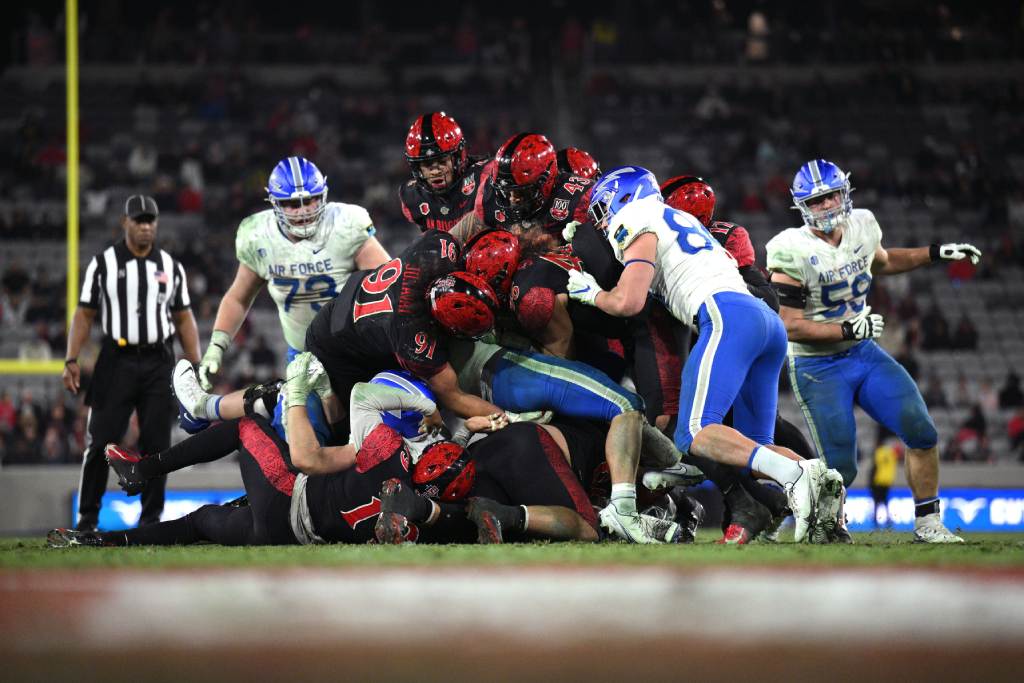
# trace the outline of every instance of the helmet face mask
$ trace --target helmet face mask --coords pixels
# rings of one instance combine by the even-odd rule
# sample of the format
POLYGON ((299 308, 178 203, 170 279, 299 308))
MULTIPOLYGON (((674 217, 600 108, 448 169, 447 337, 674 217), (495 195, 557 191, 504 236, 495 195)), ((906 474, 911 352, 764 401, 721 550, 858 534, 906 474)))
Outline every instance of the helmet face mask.
POLYGON ((299 239, 308 239, 316 234, 327 205, 327 195, 328 189, 325 177, 313 163, 301 157, 288 157, 277 164, 271 173, 266 190, 277 221, 280 228, 290 235, 299 239))
POLYGON ((822 159, 809 161, 801 167, 794 178, 791 191, 794 201, 794 208, 799 210, 806 225, 825 234, 829 234, 845 225, 852 211, 852 201, 850 197, 852 190, 849 179, 850 173, 844 173, 836 164, 822 159), (828 209, 823 206, 824 200, 835 197, 839 200, 830 202, 828 209))
POLYGON ((533 133, 521 133, 509 139, 496 153, 497 171, 494 181, 495 199, 497 205, 506 212, 513 222, 528 220, 541 210, 552 192, 557 173, 557 155, 553 146, 545 136, 533 133))
POLYGON ((425 190, 435 194, 443 194, 450 190, 465 172, 468 161, 465 139, 460 127, 454 119, 443 112, 435 112, 421 116, 412 124, 407 135, 405 155, 413 176, 425 190), (444 167, 444 162, 448 163, 448 168, 444 167))

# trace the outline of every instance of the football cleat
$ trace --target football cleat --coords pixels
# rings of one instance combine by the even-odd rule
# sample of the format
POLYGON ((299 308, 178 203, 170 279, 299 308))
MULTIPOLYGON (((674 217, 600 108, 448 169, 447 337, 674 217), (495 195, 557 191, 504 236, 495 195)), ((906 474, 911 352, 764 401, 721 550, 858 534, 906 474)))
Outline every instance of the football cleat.
POLYGON ((503 529, 514 529, 517 513, 515 507, 501 504, 491 499, 480 497, 474 497, 469 499, 466 511, 468 517, 478 528, 478 542, 482 544, 498 544, 503 543, 503 529))
POLYGON ((794 541, 798 543, 805 540, 814 521, 822 488, 827 470, 824 461, 815 460, 801 460, 798 464, 802 471, 801 476, 795 482, 784 485, 790 509, 793 514, 795 521, 794 541))
POLYGON ((680 462, 673 466, 660 470, 652 470, 644 473, 642 480, 643 485, 650 490, 669 489, 679 486, 689 486, 699 484, 705 480, 705 475, 700 469, 694 466, 680 462))
POLYGON ((842 504, 843 493, 844 489, 842 477, 835 469, 827 469, 823 476, 821 490, 813 516, 809 539, 811 543, 821 544, 829 543, 838 524, 838 518, 842 504))
POLYGON ((702 504, 693 497, 677 491, 671 491, 668 496, 675 502, 677 510, 675 520, 680 523, 682 530, 681 543, 693 543, 698 529, 705 518, 705 509, 702 504))
POLYGON ((788 510, 783 514, 773 515, 767 526, 761 531, 756 540, 767 543, 777 543, 779 539, 779 534, 782 526, 785 520, 790 514, 788 510))
POLYGON ((854 540, 847 527, 847 519, 845 511, 845 505, 847 496, 847 492, 845 486, 843 486, 838 513, 836 519, 836 524, 833 532, 829 537, 829 543, 850 544, 854 544, 854 540))
POLYGON ((138 472, 138 463, 142 460, 142 456, 134 450, 123 448, 116 444, 110 443, 105 447, 104 452, 107 463, 114 470, 118 477, 118 484, 128 496, 137 495, 145 488, 146 479, 138 472))
POLYGON ((86 546, 101 547, 105 545, 97 532, 87 531, 80 531, 63 528, 59 528, 49 531, 46 541, 49 548, 62 548, 80 546, 86 546))
POLYGON ((730 505, 728 511, 729 519, 722 537, 718 542, 724 544, 747 544, 755 538, 770 524, 772 517, 768 508, 744 492, 744 495, 734 496, 728 496, 727 501, 730 505))
POLYGON ((964 539, 950 532, 941 521, 939 514, 938 512, 921 517, 915 518, 914 541, 924 543, 945 544, 964 543, 964 539))
POLYGON ((633 543, 653 544, 658 543, 680 543, 683 535, 681 526, 673 521, 639 513, 627 514, 620 514, 613 504, 609 504, 599 512, 600 525, 607 530, 610 536, 633 543))
POLYGON ((195 370, 190 361, 181 358, 177 363, 174 369, 172 383, 175 395, 179 403, 185 411, 194 416, 201 415, 201 407, 210 395, 201 388, 195 370))
POLYGON ((410 519, 419 522, 425 521, 429 515, 430 501, 420 496, 410 487, 405 485, 396 477, 384 481, 380 492, 381 512, 375 525, 375 537, 380 544, 399 544, 407 542, 410 537, 410 519), (423 513, 423 506, 427 507, 427 514, 423 513))
POLYGON ((748 528, 736 523, 728 525, 722 537, 716 542, 717 544, 738 545, 742 545, 749 544, 755 537, 748 528))

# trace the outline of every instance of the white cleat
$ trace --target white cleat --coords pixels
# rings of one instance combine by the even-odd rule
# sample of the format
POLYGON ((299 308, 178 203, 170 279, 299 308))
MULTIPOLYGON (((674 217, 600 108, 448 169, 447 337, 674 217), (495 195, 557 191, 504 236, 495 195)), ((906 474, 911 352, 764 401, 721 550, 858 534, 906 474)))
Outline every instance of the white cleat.
POLYGON ((205 414, 200 414, 204 409, 206 401, 210 395, 201 389, 195 370, 190 362, 186 359, 180 359, 174 369, 172 382, 175 395, 182 406, 190 415, 201 418, 205 418, 205 414))
POLYGON ((964 543, 964 539, 954 534, 947 529, 941 521, 938 513, 934 513, 915 519, 914 539, 916 542, 942 544, 964 543))
POLYGON ((828 469, 824 474, 819 498, 816 506, 809 538, 811 543, 824 544, 830 542, 839 523, 839 515, 841 511, 844 492, 842 476, 834 469, 828 469))
POLYGON ((680 486, 689 486, 698 484, 704 481, 706 477, 702 471, 697 467, 680 462, 673 466, 660 470, 652 470, 643 474, 642 482, 645 487, 652 491, 680 486))
POLYGON ((613 505, 609 504, 599 512, 600 525, 613 537, 633 543, 653 544, 660 543, 680 543, 682 536, 682 529, 680 525, 670 520, 665 520, 645 514, 636 513, 632 514, 620 514, 613 505))
POLYGON ((795 483, 785 485, 784 489, 787 495, 789 506, 795 521, 794 541, 798 543, 803 541, 807 538, 809 530, 814 522, 822 487, 825 481, 827 469, 823 461, 815 459, 810 460, 802 460, 798 464, 803 471, 795 483))

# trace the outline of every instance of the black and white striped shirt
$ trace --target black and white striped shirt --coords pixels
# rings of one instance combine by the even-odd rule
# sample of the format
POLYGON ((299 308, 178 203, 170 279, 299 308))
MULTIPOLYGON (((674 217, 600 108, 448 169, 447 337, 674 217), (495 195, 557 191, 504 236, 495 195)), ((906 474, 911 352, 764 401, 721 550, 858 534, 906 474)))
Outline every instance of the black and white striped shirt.
POLYGON ((123 239, 93 257, 86 270, 79 305, 83 307, 101 310, 102 329, 105 336, 119 346, 134 346, 168 342, 176 332, 170 312, 186 309, 191 304, 184 269, 180 262, 155 245, 146 257, 137 257, 130 252, 123 239))

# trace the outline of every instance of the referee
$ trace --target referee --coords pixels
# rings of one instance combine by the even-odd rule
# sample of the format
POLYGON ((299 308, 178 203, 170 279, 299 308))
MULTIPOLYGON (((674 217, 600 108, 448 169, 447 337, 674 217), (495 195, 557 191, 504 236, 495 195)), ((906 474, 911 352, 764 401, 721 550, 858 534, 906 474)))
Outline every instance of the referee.
MULTIPOLYGON (((79 489, 78 530, 93 530, 97 527, 102 497, 107 485, 108 469, 104 454, 106 444, 119 442, 125 434, 132 411, 137 411, 140 432, 139 451, 149 455, 168 449, 176 407, 171 388, 171 377, 174 364, 173 337, 178 330, 186 358, 195 364, 200 361, 197 325, 191 310, 185 272, 180 262, 155 244, 158 224, 158 207, 152 196, 134 195, 126 200, 122 222, 125 237, 92 258, 86 270, 80 298, 69 332, 63 382, 68 391, 77 395, 80 385, 79 351, 89 336, 96 311, 100 311, 104 340, 84 402, 89 406, 87 425, 88 436, 79 489)), ((140 525, 158 522, 163 508, 166 477, 151 480, 143 491, 140 525)))

